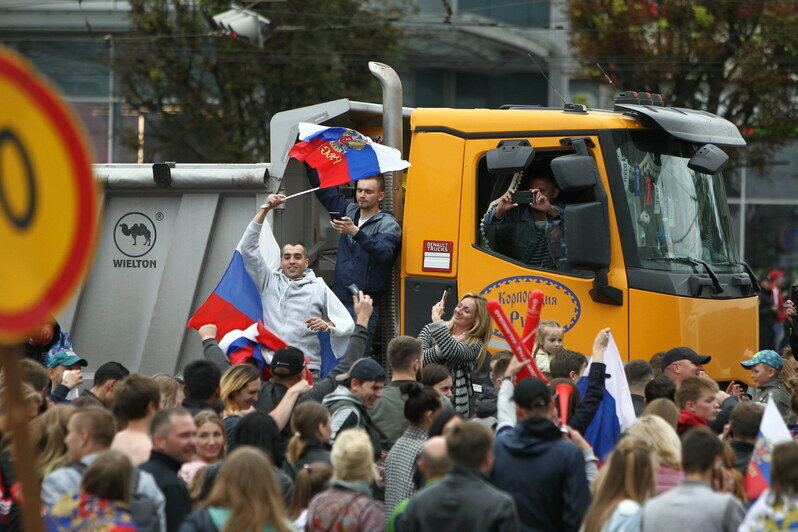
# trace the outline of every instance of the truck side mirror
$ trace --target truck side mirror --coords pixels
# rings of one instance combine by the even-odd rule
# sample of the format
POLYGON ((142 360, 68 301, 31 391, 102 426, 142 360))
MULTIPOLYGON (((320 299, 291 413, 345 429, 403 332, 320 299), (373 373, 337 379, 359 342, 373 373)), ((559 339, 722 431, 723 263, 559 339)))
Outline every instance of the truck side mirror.
POLYGON ((722 171, 727 165, 729 161, 729 156, 723 150, 712 144, 706 144, 698 149, 688 162, 688 168, 697 172, 713 175, 722 171))
POLYGON ((570 154, 555 158, 551 163, 551 168, 557 184, 562 192, 576 192, 593 188, 599 181, 599 173, 595 160, 590 155, 576 154, 570 154))
POLYGON ((511 140, 502 140, 496 148, 489 150, 486 155, 487 167, 490 174, 513 174, 525 170, 532 162, 534 155, 534 150, 526 139, 513 139, 511 140))
POLYGON ((607 217, 605 214, 603 205, 599 202, 590 202, 579 204, 569 205, 566 210, 565 217, 565 231, 566 253, 568 265, 574 269, 595 271, 605 269, 610 266, 610 234, 607 217))

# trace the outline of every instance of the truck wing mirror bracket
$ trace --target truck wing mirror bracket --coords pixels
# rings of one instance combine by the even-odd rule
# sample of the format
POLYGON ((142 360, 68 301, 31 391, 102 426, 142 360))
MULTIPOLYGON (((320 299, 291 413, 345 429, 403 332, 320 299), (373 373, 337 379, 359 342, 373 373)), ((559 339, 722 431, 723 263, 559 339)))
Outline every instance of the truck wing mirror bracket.
POLYGON ((526 139, 509 139, 500 141, 497 147, 486 152, 486 160, 489 173, 494 174, 512 174, 525 170, 531 163, 534 157, 534 150, 526 139))

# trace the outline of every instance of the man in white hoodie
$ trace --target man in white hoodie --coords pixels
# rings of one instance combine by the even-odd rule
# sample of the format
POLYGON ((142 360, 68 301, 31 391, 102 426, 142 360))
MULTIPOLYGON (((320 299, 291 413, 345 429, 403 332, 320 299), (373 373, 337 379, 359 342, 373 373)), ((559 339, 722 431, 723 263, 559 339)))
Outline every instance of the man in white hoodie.
POLYGON ((267 213, 285 201, 285 196, 273 193, 266 200, 247 228, 237 248, 244 260, 245 267, 261 293, 264 325, 289 345, 299 349, 308 357, 310 370, 315 373, 321 370, 321 353, 320 332, 329 332, 332 350, 338 359, 344 354, 350 335, 354 329, 354 322, 346 309, 321 278, 317 278, 310 268, 306 250, 301 243, 287 244, 280 250, 266 218, 267 213))

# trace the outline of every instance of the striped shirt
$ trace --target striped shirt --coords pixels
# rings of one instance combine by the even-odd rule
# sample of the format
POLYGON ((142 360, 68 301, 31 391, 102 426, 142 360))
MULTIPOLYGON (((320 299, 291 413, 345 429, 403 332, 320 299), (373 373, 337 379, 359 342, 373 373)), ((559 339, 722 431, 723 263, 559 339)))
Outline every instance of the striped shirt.
POLYGON ((455 411, 466 417, 470 417, 470 397, 473 393, 471 386, 470 374, 474 371, 478 359, 483 348, 483 344, 480 339, 472 344, 461 343, 454 339, 443 321, 439 321, 425 325, 419 335, 423 349, 423 364, 442 364, 448 368, 453 378, 453 400, 455 411))

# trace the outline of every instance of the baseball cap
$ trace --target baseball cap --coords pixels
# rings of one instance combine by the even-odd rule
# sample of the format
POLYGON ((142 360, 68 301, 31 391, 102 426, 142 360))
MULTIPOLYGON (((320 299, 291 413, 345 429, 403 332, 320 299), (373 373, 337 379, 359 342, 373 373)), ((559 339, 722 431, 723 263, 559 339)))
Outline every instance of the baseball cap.
POLYGON ((548 385, 538 378, 533 377, 529 377, 520 381, 516 386, 513 393, 513 400, 519 406, 525 409, 529 409, 548 405, 551 399, 551 394, 548 385))
POLYGON ((368 357, 360 359, 353 363, 348 372, 338 376, 336 380, 343 381, 353 378, 356 378, 363 381, 385 381, 385 373, 383 367, 373 359, 368 357))
POLYGON ((271 363, 271 370, 272 374, 282 377, 288 377, 296 375, 302 372, 305 367, 305 358, 304 354, 300 349, 290 346, 278 349, 274 354, 271 363))
POLYGON ((776 269, 772 269, 768 274, 768 279, 773 280, 779 277, 784 277, 785 273, 784 271, 776 269))
POLYGON ((752 359, 740 362, 743 367, 750 368, 757 364, 761 363, 772 367, 778 371, 782 369, 783 365, 783 361, 780 355, 776 352, 772 350, 763 350, 756 353, 752 358, 752 359))
POLYGON ((709 363, 712 357, 705 355, 698 355, 695 351, 688 347, 676 347, 666 352, 666 353, 661 362, 661 369, 664 370, 673 363, 685 359, 690 361, 695 364, 702 365, 709 363))
POLYGON ((50 355, 47 364, 47 368, 54 368, 60 365, 67 366, 71 366, 77 363, 82 367, 86 367, 88 363, 86 360, 80 357, 70 348, 63 348, 50 355))

